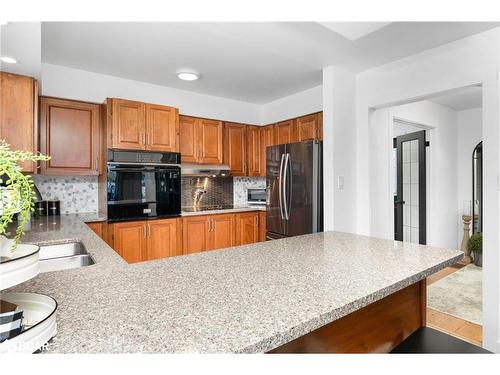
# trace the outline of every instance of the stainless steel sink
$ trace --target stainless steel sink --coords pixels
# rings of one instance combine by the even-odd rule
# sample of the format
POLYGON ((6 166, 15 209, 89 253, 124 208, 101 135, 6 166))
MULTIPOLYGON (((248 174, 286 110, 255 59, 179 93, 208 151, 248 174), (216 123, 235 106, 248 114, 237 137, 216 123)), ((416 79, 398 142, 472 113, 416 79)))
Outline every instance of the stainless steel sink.
POLYGON ((68 242, 70 243, 65 243, 50 245, 40 245, 40 273, 83 267, 95 264, 93 257, 89 254, 84 245, 80 242, 68 242))

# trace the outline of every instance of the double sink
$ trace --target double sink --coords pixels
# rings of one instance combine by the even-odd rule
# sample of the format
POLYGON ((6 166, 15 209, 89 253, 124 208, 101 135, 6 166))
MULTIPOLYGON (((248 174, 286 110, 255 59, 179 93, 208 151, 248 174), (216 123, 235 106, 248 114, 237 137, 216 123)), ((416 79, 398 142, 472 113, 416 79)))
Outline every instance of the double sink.
POLYGON ((68 242, 67 243, 63 243, 47 245, 40 245, 39 258, 40 273, 69 269, 78 268, 95 264, 93 257, 88 252, 82 242, 68 242))

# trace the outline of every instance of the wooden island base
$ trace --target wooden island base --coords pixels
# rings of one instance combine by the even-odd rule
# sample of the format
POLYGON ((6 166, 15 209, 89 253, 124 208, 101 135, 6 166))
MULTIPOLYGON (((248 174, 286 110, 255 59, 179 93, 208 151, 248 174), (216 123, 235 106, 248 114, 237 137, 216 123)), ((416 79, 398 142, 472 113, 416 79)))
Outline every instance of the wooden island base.
POLYGON ((424 279, 350 314, 271 351, 270 353, 388 353, 417 329, 426 325, 426 283, 424 279))

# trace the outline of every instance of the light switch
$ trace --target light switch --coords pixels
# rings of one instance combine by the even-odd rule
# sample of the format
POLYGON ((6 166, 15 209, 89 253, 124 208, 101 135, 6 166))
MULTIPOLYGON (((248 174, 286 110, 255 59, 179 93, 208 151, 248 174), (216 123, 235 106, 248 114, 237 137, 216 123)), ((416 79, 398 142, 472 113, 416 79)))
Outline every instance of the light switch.
POLYGON ((338 177, 338 188, 339 190, 343 190, 344 186, 344 176, 340 175, 338 177))

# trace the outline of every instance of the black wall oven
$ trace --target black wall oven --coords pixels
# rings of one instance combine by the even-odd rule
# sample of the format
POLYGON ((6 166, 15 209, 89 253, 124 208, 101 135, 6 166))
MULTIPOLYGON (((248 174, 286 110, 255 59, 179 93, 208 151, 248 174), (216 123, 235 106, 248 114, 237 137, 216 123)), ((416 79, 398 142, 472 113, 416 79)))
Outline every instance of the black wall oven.
POLYGON ((112 221, 129 220, 144 218, 180 216, 181 210, 181 186, 180 153, 138 152, 111 150, 108 153, 107 176, 107 196, 108 220, 112 221))

